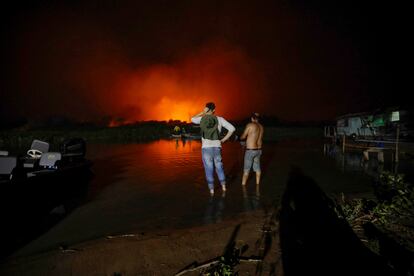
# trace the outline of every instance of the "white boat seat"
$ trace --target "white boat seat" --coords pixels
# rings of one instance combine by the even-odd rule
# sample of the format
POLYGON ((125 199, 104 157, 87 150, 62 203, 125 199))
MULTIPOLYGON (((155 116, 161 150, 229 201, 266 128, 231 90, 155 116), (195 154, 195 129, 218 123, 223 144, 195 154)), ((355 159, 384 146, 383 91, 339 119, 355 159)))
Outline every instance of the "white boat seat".
POLYGON ((2 156, 1 158, 0 156, 0 175, 10 175, 10 177, 12 173, 17 164, 17 157, 6 156, 2 156))
POLYGON ((43 153, 41 157, 39 162, 39 166, 45 168, 56 168, 56 162, 62 159, 61 153, 57 152, 46 152, 48 153, 43 153))
POLYGON ((33 149, 41 151, 43 153, 48 152, 49 150, 49 143, 42 141, 34 139, 32 143, 30 149, 33 149))
POLYGON ((0 156, 8 156, 8 151, 0 151, 0 156))

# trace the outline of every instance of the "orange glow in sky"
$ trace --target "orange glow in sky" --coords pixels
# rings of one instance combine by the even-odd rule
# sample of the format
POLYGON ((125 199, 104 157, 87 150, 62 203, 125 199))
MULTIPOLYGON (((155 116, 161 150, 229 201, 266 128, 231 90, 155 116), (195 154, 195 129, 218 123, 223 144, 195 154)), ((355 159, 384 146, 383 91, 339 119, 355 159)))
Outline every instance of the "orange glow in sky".
MULTIPOLYGON (((216 102, 216 114, 230 120, 246 119, 253 111, 289 121, 330 120, 341 114, 386 106, 388 97, 397 107, 405 96, 393 97, 386 93, 388 87, 398 82, 398 74, 389 74, 385 69, 397 59, 383 58, 382 51, 395 44, 380 43, 383 35, 361 36, 361 29, 370 27, 377 18, 361 16, 369 5, 357 8, 343 7, 337 17, 347 20, 325 20, 331 5, 320 6, 287 4, 283 1, 266 0, 256 4, 245 1, 169 1, 102 1, 70 1, 52 5, 47 0, 35 5, 13 5, 4 19, 7 26, 4 30, 4 79, 0 84, 0 122, 60 121, 91 122, 101 125, 115 126, 150 120, 178 120, 185 121, 202 110, 207 102, 216 102), (382 45, 381 51, 370 51, 373 45, 382 45)), ((392 21, 384 20, 384 27, 392 21)))
MULTIPOLYGON (((35 28, 38 32, 28 32, 28 34, 36 33, 38 38, 27 37, 35 44, 21 48, 21 89, 25 91, 31 91, 33 84, 46 75, 42 70, 24 72, 27 63, 50 68, 47 80, 39 91, 47 91, 40 95, 34 93, 27 96, 24 102, 34 102, 44 98, 64 104, 51 104, 46 111, 51 114, 60 114, 64 112, 83 121, 99 121, 114 126, 142 121, 156 120, 163 121, 174 120, 189 121, 190 117, 202 111, 206 103, 211 101, 216 103, 216 114, 230 120, 244 118, 254 111, 259 110, 267 102, 263 78, 256 63, 241 49, 224 41, 212 41, 172 59, 168 63, 156 62, 129 63, 116 43, 112 44, 101 42, 101 37, 96 33, 94 28, 81 30, 81 26, 71 26, 72 35, 57 30, 53 33, 54 41, 58 41, 59 45, 50 57, 38 59, 32 53, 33 48, 39 53, 48 52, 48 48, 39 42, 52 36, 42 28, 45 21, 35 28), (68 57, 66 45, 74 45, 73 39, 80 33, 86 39, 92 37, 95 42, 88 45, 88 51, 80 52, 68 57), (60 60, 68 60, 67 65, 62 68, 60 60), (90 52, 96 53, 90 56, 90 52)), ((40 117, 43 110, 36 112, 40 117)))
POLYGON ((156 118, 156 120, 171 119, 189 122, 191 117, 200 111, 200 106, 202 106, 202 103, 196 103, 188 101, 176 101, 167 97, 163 97, 154 108, 154 114, 148 114, 151 118, 156 118))
POLYGON ((206 103, 212 101, 216 103, 216 114, 233 118, 241 118, 250 112, 249 107, 256 108, 260 98, 260 90, 255 83, 259 78, 252 68, 248 58, 240 51, 227 47, 214 47, 204 49, 174 64, 165 65, 161 64, 129 71, 120 76, 114 88, 116 97, 109 98, 115 114, 126 119, 126 122, 153 120, 179 120, 188 122, 192 116, 202 111, 206 103))

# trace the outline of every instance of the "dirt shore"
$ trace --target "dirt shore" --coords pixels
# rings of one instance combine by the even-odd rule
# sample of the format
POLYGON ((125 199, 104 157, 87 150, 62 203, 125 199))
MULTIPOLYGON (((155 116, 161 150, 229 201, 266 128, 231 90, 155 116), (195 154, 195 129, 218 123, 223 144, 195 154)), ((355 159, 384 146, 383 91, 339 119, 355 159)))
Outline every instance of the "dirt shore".
MULTIPOLYGON (((217 223, 188 229, 170 230, 148 233, 141 233, 107 237, 30 256, 12 256, 3 262, 0 267, 0 275, 92 275, 174 275, 186 268, 193 267, 207 262, 222 255, 232 236, 237 248, 247 244, 249 249, 242 255, 248 258, 264 257, 264 262, 250 261, 244 261, 236 267, 241 275, 253 275, 258 268, 266 275, 273 273, 279 275, 283 274, 279 244, 278 226, 270 218, 271 214, 265 214, 262 210, 249 213, 244 213, 234 218, 217 223)), ((200 269, 184 273, 183 275, 199 275, 200 269)))

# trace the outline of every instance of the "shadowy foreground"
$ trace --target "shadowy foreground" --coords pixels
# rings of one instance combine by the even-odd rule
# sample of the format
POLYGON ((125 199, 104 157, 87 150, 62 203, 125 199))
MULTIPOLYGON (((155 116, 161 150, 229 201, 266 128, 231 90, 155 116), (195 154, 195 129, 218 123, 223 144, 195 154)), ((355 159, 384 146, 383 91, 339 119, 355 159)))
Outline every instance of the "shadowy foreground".
POLYGON ((201 270, 193 268, 213 260, 222 255, 226 250, 226 245, 231 245, 236 247, 249 246, 243 255, 252 256, 252 261, 243 262, 238 266, 239 271, 254 273, 258 269, 264 273, 268 274, 280 267, 280 254, 276 251, 277 245, 277 239, 272 244, 266 243, 262 236, 270 231, 263 232, 263 223, 266 219, 267 215, 261 211, 256 212, 243 214, 232 220, 185 230, 166 231, 155 233, 140 233, 117 236, 110 236, 100 240, 96 240, 66 248, 61 248, 33 256, 10 258, 0 268, 0 275, 173 275, 181 272, 185 275, 198 275, 201 270), (257 263, 255 255, 266 260, 265 264, 257 263), (269 251, 271 245, 274 249, 269 251), (183 271, 187 269, 188 273, 183 271))
MULTIPOLYGON (((321 190, 313 180, 306 176, 298 169, 292 169, 281 203, 270 210, 244 213, 229 220, 190 229, 128 234, 117 236, 110 236, 100 239, 31 256, 9 257, 0 267, 0 275, 214 275, 215 271, 222 275, 226 273, 243 275, 412 275, 412 267, 408 266, 403 269, 385 257, 370 250, 356 235, 348 223, 337 215, 333 201, 321 190)), ((407 263, 413 263, 412 257, 407 263)))

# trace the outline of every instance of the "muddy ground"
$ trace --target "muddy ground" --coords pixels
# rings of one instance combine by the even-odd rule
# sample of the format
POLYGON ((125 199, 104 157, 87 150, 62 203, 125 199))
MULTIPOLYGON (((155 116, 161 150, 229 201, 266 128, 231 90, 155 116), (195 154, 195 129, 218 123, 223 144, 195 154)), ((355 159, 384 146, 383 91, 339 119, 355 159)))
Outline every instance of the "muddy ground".
POLYGON ((234 240, 236 249, 248 244, 248 249, 243 255, 247 259, 235 268, 242 275, 253 275, 257 272, 267 275, 275 273, 279 276, 283 274, 280 252, 278 244, 277 224, 269 224, 270 214, 265 214, 262 210, 251 213, 244 213, 232 219, 213 224, 187 229, 171 230, 149 233, 140 233, 117 236, 110 236, 100 239, 70 246, 66 248, 60 248, 40 254, 29 256, 12 256, 3 262, 0 268, 0 275, 103 275, 175 275, 186 268, 190 270, 182 275, 199 275, 200 269, 191 270, 198 265, 206 263, 222 255, 230 241, 234 240), (264 257, 263 263, 255 260, 264 257))

